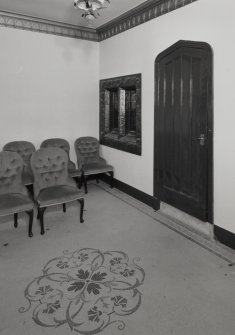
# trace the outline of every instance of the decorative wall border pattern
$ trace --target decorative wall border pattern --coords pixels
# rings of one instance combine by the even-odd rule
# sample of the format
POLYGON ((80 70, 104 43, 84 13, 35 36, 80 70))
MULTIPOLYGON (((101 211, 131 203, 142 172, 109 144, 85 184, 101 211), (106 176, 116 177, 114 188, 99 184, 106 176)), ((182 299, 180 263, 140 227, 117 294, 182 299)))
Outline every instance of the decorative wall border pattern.
POLYGON ((95 29, 81 27, 77 26, 54 21, 46 20, 37 18, 8 12, 0 11, 0 26, 8 27, 25 30, 44 33, 74 38, 79 39, 83 39, 98 42, 98 35, 95 29))
POLYGON ((127 30, 135 27, 148 21, 182 7, 198 0, 152 0, 144 3, 136 7, 122 15, 111 21, 97 28, 97 30, 99 37, 99 41, 102 41, 116 35, 121 33, 127 30))
POLYGON ((0 26, 9 27, 13 28, 56 35, 78 39, 82 39, 99 42, 109 38, 148 21, 177 9, 199 0, 150 0, 127 12, 113 20, 95 29, 80 27, 75 25, 65 24, 61 22, 53 21, 19 14, 0 10, 0 26))

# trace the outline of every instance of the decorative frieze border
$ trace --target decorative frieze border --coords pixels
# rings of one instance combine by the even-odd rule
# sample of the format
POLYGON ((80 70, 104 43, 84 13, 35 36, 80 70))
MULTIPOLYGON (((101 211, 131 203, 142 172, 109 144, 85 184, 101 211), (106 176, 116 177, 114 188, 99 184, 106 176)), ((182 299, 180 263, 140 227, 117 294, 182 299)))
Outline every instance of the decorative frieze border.
POLYGON ((135 27, 148 21, 182 7, 191 3, 198 0, 150 0, 136 7, 122 15, 111 21, 97 28, 98 36, 99 34, 99 41, 102 41, 127 30, 135 27))
POLYGON ((68 37, 79 39, 83 39, 93 41, 98 41, 98 35, 95 29, 81 27, 74 25, 66 24, 59 22, 41 19, 34 17, 17 14, 3 11, 0 11, 0 26, 8 27, 36 32, 38 32, 68 37))
POLYGON ((79 39, 83 39, 97 42, 102 41, 146 22, 160 16, 199 0, 149 0, 118 17, 101 26, 96 29, 81 27, 75 25, 65 24, 61 22, 53 21, 19 14, 0 10, 0 26, 8 27, 50 34, 79 39))

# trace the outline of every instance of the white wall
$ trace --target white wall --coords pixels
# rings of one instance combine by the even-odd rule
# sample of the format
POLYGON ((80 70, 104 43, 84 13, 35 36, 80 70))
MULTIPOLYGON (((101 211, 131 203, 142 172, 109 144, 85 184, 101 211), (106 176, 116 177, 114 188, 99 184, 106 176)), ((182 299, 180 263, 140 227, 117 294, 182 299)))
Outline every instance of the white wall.
POLYGON ((52 137, 61 137, 69 140, 71 147, 71 158, 75 161, 75 155, 73 145, 75 139, 80 136, 89 135, 98 136, 98 87, 99 43, 15 29, 0 27, 0 39, 1 43, 0 62, 0 150, 6 142, 16 140, 27 140, 33 142, 37 148, 44 139, 52 137))
POLYGON ((214 220, 215 224, 235 233, 235 203, 235 155, 234 136, 235 114, 235 86, 234 82, 235 74, 234 60, 235 56, 235 45, 234 40, 235 22, 234 17, 235 5, 233 0, 226 0, 224 5, 220 0, 200 0, 182 8, 106 40, 100 44, 100 79, 142 72, 142 156, 137 156, 103 146, 102 150, 104 155, 115 168, 115 177, 120 180, 149 194, 153 195, 153 140, 154 100, 154 62, 157 55, 171 45, 181 39, 185 40, 204 41, 210 44, 214 51, 214 220))

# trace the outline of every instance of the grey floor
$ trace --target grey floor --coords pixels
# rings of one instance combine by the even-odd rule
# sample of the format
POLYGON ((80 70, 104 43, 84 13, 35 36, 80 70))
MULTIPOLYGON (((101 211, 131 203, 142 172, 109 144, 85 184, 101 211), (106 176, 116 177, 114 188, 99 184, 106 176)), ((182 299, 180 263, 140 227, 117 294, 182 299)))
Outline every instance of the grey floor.
MULTIPOLYGON (((88 194, 85 199, 84 223, 80 224, 78 218, 79 208, 77 203, 68 205, 67 213, 63 213, 59 207, 48 210, 45 215, 45 222, 46 234, 41 237, 36 217, 34 221, 33 238, 28 238, 26 232, 27 218, 23 213, 20 217, 19 229, 14 229, 9 217, 0 219, 0 335, 83 334, 91 335, 97 333, 108 335, 124 334, 129 335, 171 335, 233 335, 235 331, 235 267, 231 261, 226 260, 191 240, 172 230, 144 212, 138 202, 133 201, 128 203, 125 196, 107 191, 101 186, 90 184, 88 194), (92 248, 89 250, 99 250, 101 255, 110 255, 106 251, 118 251, 129 256, 129 261, 133 260, 137 267, 132 267, 144 281, 138 284, 138 292, 129 299, 134 301, 139 294, 141 302, 134 311, 128 314, 125 305, 120 310, 112 313, 110 321, 104 329, 99 332, 98 328, 99 322, 93 320, 94 328, 81 328, 71 330, 67 322, 57 327, 49 327, 37 324, 33 318, 33 311, 37 302, 33 301, 30 309, 24 313, 20 313, 19 309, 26 306, 25 289, 30 282, 42 275, 42 270, 46 263, 54 258, 63 256, 63 250, 75 251, 84 248, 92 248)), ((42 312, 43 318, 51 315, 42 312)), ((126 281, 131 278, 123 277, 126 281)))

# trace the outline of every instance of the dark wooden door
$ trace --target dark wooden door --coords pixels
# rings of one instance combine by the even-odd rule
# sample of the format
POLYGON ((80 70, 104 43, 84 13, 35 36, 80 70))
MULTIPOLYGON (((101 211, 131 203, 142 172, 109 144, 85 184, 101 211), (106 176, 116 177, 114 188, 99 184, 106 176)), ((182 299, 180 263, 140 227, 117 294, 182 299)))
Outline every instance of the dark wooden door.
POLYGON ((154 167, 154 196, 167 203, 205 221, 211 221, 212 217, 212 104, 212 82, 211 77, 212 59, 211 48, 205 43, 184 41, 180 41, 156 57, 155 66, 155 116, 154 167))

